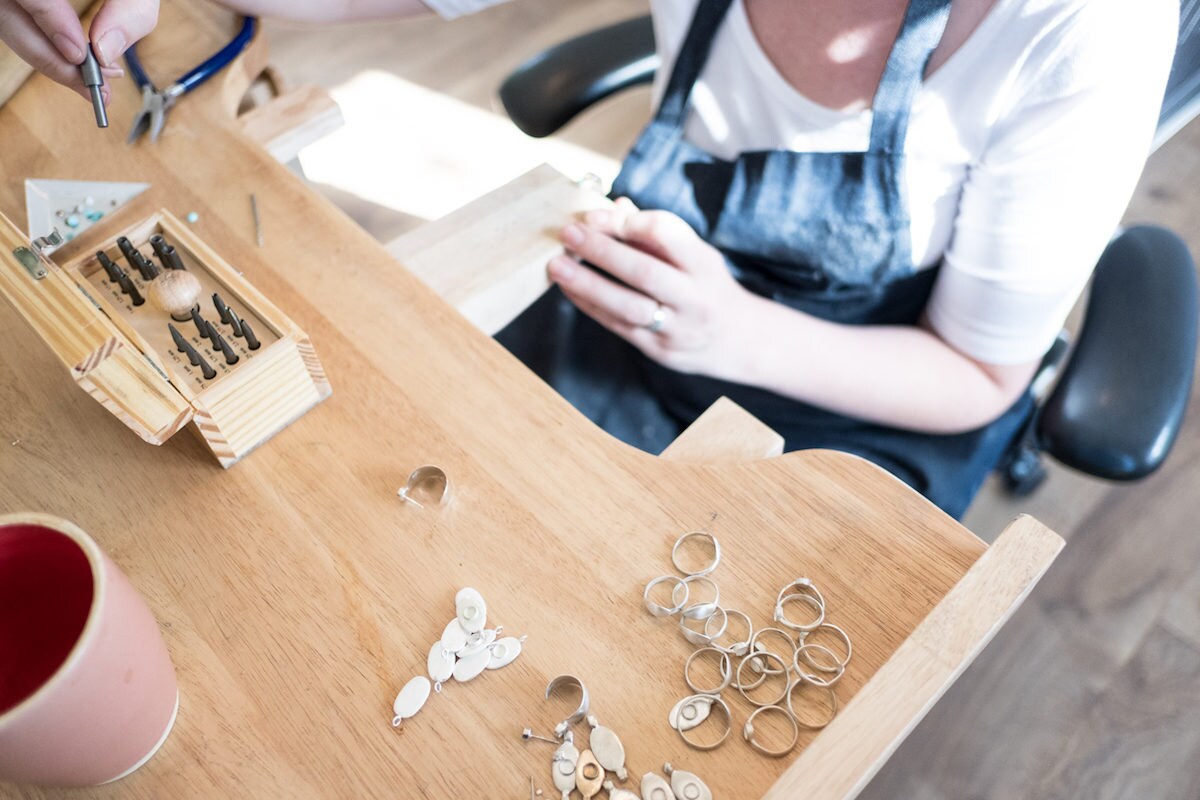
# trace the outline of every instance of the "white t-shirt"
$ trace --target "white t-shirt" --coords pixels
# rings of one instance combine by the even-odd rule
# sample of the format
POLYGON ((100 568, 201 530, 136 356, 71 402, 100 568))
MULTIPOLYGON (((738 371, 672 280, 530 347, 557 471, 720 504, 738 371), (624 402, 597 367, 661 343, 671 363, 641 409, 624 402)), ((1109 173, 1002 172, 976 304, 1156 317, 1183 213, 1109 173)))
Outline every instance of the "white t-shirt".
MULTIPOLYGON (((906 177, 914 261, 924 268, 943 261, 927 310, 932 326, 949 345, 985 363, 1014 364, 1036 360, 1054 340, 1128 203, 1149 150, 1177 36, 1179 0, 997 0, 993 8, 958 51, 923 84, 914 101, 906 146, 906 177)), ((862 151, 868 146, 871 111, 843 112, 818 105, 795 90, 770 62, 754 35, 741 0, 735 0, 714 40, 706 67, 693 90, 685 134, 688 141, 726 160, 743 151, 779 148, 801 151, 862 151)), ((664 64, 654 83, 656 104, 687 30, 698 0, 651 0, 657 42, 664 64)), ((497 0, 424 0, 447 18, 494 4, 497 0)))

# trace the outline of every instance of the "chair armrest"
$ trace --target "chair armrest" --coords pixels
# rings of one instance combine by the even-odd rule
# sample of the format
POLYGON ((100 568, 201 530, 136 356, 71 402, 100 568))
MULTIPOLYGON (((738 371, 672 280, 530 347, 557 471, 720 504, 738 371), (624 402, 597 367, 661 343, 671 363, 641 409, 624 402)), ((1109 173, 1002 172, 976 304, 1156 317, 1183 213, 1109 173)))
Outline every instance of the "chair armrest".
POLYGON ((1109 244, 1096 269, 1082 330, 1060 380, 1042 408, 1037 432, 1042 448, 1064 464, 1093 475, 1114 480, 1133 480, 1147 475, 1161 465, 1178 435, 1190 394, 1197 346, 1197 280, 1194 263, 1184 243, 1170 231, 1150 225, 1128 229, 1109 244))
POLYGON ((611 25, 566 41, 535 56, 520 66, 505 80, 500 89, 500 98, 509 116, 522 131, 531 136, 542 137, 552 134, 589 106, 621 90, 651 81, 659 65, 651 19, 648 15, 611 25))

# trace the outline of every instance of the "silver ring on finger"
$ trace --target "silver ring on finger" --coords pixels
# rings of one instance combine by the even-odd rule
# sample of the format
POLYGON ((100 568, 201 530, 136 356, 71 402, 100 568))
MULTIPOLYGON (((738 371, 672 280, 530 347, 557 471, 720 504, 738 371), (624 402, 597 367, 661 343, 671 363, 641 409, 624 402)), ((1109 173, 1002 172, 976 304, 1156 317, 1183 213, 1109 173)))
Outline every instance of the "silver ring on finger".
POLYGON ((658 333, 664 328, 668 313, 666 307, 661 303, 657 303, 657 305, 650 322, 644 327, 652 333, 658 333))

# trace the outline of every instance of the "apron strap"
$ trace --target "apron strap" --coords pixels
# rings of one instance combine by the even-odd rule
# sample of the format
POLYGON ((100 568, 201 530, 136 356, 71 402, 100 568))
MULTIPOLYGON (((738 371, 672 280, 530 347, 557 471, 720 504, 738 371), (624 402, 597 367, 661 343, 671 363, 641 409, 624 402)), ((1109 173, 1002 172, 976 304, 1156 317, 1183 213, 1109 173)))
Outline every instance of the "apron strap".
POLYGON ((657 121, 670 123, 682 129, 690 94, 706 63, 713 40, 733 0, 699 0, 686 37, 680 49, 656 116, 657 121))
POLYGON ((870 152, 899 153, 903 150, 912 103, 921 84, 930 58, 943 36, 949 16, 951 0, 911 0, 897 40, 889 56, 884 73, 873 100, 873 118, 870 139, 870 152))

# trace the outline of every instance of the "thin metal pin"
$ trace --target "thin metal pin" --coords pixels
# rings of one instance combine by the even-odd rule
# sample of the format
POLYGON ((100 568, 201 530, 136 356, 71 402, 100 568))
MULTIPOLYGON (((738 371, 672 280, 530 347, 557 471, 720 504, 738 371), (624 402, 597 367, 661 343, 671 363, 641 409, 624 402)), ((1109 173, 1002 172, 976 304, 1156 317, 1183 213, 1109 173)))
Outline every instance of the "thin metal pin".
POLYGON ((525 727, 522 732, 522 739, 526 741, 533 740, 538 740, 557 745, 561 743, 559 740, 553 739, 534 734, 531 728, 525 727))
POLYGON ((252 351, 257 350, 261 346, 252 329, 249 322, 245 320, 240 320, 240 326, 248 348, 252 351))
POLYGON ((257 247, 262 247, 264 243, 262 226, 258 203, 255 194, 251 193, 250 198, 257 247))

